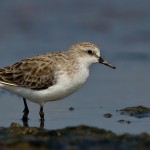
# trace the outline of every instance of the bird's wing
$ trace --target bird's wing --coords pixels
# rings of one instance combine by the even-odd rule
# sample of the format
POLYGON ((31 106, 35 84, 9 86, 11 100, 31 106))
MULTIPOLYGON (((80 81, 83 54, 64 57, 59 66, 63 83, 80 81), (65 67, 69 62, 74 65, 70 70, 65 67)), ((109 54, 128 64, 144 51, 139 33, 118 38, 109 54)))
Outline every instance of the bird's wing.
POLYGON ((0 69, 0 83, 1 83, 14 86, 20 86, 36 90, 45 89, 55 84, 55 82, 53 70, 53 63, 52 61, 43 59, 39 57, 39 58, 26 59, 22 61, 18 62, 11 66, 6 67, 2 69, 0 69))

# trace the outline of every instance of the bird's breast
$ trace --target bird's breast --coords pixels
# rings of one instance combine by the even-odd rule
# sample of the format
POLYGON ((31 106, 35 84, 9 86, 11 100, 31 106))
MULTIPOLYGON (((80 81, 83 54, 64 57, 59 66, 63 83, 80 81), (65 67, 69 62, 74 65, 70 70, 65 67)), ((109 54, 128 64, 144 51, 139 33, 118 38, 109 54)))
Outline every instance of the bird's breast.
POLYGON ((53 91, 57 91, 57 92, 56 96, 57 95, 55 98, 57 99, 62 98, 64 98, 69 95, 75 92, 82 87, 85 82, 87 79, 89 75, 89 71, 87 70, 82 70, 78 71, 75 73, 71 75, 70 75, 66 73, 60 74, 58 77, 57 82, 55 86, 51 87, 51 91, 52 93, 52 89, 56 89, 53 91))

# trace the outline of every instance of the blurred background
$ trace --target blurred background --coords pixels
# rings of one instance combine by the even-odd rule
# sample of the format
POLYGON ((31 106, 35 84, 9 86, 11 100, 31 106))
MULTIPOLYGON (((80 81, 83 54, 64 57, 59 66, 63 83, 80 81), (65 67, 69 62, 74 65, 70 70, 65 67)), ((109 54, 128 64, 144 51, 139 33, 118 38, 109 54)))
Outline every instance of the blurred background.
MULTIPOLYGON (((73 44, 80 41, 87 41, 95 43, 101 50, 101 55, 117 67, 116 71, 105 66, 98 64, 92 67, 88 81, 81 90, 64 100, 60 101, 46 103, 44 107, 46 121, 45 122, 45 128, 50 129, 55 129, 82 124, 98 127, 113 131, 120 134, 126 132, 133 133, 150 132, 150 118, 145 118, 139 119, 126 116, 122 116, 115 111, 126 107, 142 105, 150 108, 150 68, 149 70, 150 61, 150 1, 146 0, 128 0, 124 1, 116 0, 95 0, 91 1, 83 0, 65 0, 61 1, 57 0, 54 1, 50 0, 28 0, 24 1, 20 0, 0 0, 0 68, 14 63, 22 59, 49 52, 56 51, 67 50, 73 44), (121 119, 130 120, 132 124, 121 124, 117 122, 121 119), (103 113, 110 113, 114 116, 109 119, 103 117, 103 113), (74 111, 69 111, 70 106, 74 108, 74 111)), ((16 122, 22 124, 21 120, 23 108, 23 103, 21 98, 0 89, 0 126, 9 126, 11 122, 16 122)), ((29 126, 39 126, 39 105, 28 102, 30 112, 29 126)))

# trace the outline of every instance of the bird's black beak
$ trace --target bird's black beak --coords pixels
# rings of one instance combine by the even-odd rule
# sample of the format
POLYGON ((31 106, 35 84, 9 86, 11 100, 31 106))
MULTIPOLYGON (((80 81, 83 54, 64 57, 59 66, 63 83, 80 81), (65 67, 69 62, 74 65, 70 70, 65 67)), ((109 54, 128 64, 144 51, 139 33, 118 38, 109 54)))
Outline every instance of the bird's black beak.
POLYGON ((103 64, 110 67, 114 69, 115 69, 117 68, 105 60, 103 58, 99 57, 99 63, 103 64))

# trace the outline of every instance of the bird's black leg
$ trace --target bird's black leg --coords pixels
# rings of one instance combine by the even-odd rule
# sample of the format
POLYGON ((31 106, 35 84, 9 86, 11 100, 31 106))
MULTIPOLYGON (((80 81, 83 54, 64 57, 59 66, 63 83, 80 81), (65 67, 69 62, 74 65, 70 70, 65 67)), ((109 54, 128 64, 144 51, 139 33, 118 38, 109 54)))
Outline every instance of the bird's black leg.
POLYGON ((44 117, 43 106, 40 106, 40 109, 39 114, 41 118, 41 122, 44 122, 44 117))
POLYGON ((28 119, 29 110, 27 104, 25 97, 24 99, 23 97, 24 107, 23 114, 24 112, 22 119, 23 121, 27 121, 28 119))

